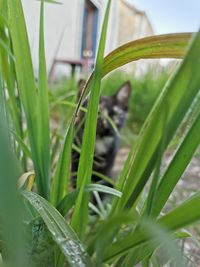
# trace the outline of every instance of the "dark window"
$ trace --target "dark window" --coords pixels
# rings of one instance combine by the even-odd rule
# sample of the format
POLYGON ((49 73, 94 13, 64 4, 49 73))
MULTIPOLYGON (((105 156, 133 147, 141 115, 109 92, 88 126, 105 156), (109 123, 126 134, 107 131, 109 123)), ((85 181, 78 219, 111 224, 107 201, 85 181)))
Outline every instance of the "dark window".
POLYGON ((85 1, 84 13, 83 20, 83 24, 82 43, 82 49, 81 54, 82 58, 93 58, 95 57, 97 41, 98 20, 98 14, 99 12, 97 8, 91 1, 87 0, 88 1, 85 1))

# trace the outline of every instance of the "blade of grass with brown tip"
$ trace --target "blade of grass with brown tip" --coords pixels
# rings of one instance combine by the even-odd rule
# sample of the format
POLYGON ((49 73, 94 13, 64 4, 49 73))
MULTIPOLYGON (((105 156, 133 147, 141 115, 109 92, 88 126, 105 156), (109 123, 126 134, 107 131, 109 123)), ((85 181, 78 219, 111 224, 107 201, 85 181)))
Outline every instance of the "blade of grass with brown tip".
POLYGON ((157 35, 143 38, 133 41, 119 47, 106 56, 104 61, 103 76, 115 69, 124 65, 131 62, 141 59, 145 59, 168 58, 183 58, 186 53, 189 40, 192 38, 192 33, 175 33, 173 34, 157 35))

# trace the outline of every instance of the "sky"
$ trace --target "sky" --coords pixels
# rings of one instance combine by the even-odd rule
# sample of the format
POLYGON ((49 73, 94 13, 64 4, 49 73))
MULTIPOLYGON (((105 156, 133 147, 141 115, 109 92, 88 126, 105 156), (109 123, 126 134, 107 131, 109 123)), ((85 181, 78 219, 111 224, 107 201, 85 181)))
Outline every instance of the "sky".
POLYGON ((142 0, 127 0, 138 8, 146 12, 152 24, 154 30, 156 34, 170 33, 175 32, 185 32, 198 31, 200 28, 200 0, 142 0))

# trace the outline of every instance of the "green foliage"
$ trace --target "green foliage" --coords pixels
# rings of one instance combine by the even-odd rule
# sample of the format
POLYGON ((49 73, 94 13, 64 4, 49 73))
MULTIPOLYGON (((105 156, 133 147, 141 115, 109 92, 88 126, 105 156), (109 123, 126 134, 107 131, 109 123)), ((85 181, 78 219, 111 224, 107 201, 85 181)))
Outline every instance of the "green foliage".
MULTIPOLYGON (((48 113, 48 99, 42 96, 46 96, 45 89, 47 90, 45 82, 46 76, 44 52, 43 48, 44 44, 42 39, 43 33, 43 20, 41 14, 40 45, 40 69, 42 73, 39 76, 39 94, 36 90, 36 86, 34 76, 32 63, 29 44, 23 11, 21 1, 8 1, 7 2, 9 12, 8 13, 8 17, 11 42, 12 42, 13 52, 15 59, 15 64, 16 78, 18 86, 19 94, 26 117, 29 138, 33 161, 36 174, 36 179, 39 193, 44 197, 49 198, 49 146, 48 113), (41 115, 43 104, 44 104, 45 112, 42 117, 41 115), (43 121, 45 125, 42 125, 43 121)), ((43 2, 41 2, 41 11, 42 9, 43 2)))
MULTIPOLYGON (((23 232, 23 227, 21 219, 22 213, 22 205, 19 192, 16 187, 17 180, 19 176, 20 172, 15 156, 13 155, 9 138, 9 134, 5 122, 5 114, 2 108, 2 95, 0 93, 0 126, 1 130, 0 147, 0 170, 1 168, 0 175, 0 253, 5 260, 12 266, 20 267, 26 265, 25 254, 25 240, 23 232)), ((2 84, 0 79, 0 88, 2 93, 2 87, 1 89, 2 84)))
POLYGON ((73 79, 69 81, 68 88, 49 92, 50 104, 49 105, 44 43, 44 1, 40 1, 40 32, 38 85, 34 78, 31 56, 22 7, 20 0, 0 1, 0 125, 2 130, 0 138, 0 191, 0 253, 3 257, 3 262, 12 266, 70 266, 130 266, 142 262, 143 266, 148 266, 150 262, 158 263, 156 256, 157 249, 165 249, 170 265, 183 266, 183 259, 173 240, 188 237, 181 229, 200 220, 200 212, 197 208, 200 204, 200 196, 198 192, 165 214, 161 212, 199 145, 200 141, 200 128, 199 96, 200 78, 199 74, 200 64, 200 34, 196 34, 188 47, 191 34, 172 34, 145 38, 128 43, 112 52, 104 59, 104 52, 107 26, 111 1, 108 2, 94 71, 88 79, 83 92, 76 105, 76 85, 73 79), (116 73, 103 82, 103 93, 110 94, 127 78, 132 82, 133 90, 129 105, 131 113, 128 124, 131 132, 137 123, 137 130, 142 127, 136 144, 131 144, 130 152, 114 189, 91 183, 92 169, 101 80, 108 73, 127 63, 144 58, 166 58, 184 58, 183 62, 166 83, 168 76, 164 71, 158 77, 150 71, 141 79, 116 73), (86 121, 80 159, 76 189, 70 193, 69 187, 71 153, 74 131, 74 124, 77 113, 85 97, 90 92, 90 98, 86 116, 86 121), (163 174, 160 172, 163 155, 168 148, 177 130, 183 133, 180 129, 187 118, 189 113, 193 115, 187 129, 178 141, 178 148, 163 174), (50 133, 49 107, 54 121, 60 105, 62 115, 59 119, 62 125, 59 132, 50 133), (21 174, 27 179, 22 192, 16 188, 17 180, 21 174), (97 192, 103 192, 111 196, 111 200, 108 204, 101 202, 97 192), (36 183, 31 187, 35 175, 23 174, 31 168, 32 164, 36 175, 36 183), (89 195, 93 192, 98 202, 96 207, 89 202, 89 195), (147 181, 149 185, 148 193, 143 196, 147 181), (98 215, 89 215, 89 207, 98 215), (28 244, 24 244, 25 236, 28 244), (21 169, 16 167, 21 165, 21 169))

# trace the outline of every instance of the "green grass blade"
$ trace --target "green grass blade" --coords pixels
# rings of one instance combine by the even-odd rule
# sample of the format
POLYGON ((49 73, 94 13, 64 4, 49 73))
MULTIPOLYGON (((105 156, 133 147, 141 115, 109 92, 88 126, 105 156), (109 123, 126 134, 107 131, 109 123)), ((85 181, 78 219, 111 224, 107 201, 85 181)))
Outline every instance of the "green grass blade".
POLYGON ((61 153, 60 152, 58 163, 57 163, 55 176, 53 180, 51 191, 51 203, 56 206, 64 197, 68 191, 68 182, 70 175, 71 152, 72 143, 73 139, 73 132, 74 132, 73 128, 73 124, 72 122, 69 126, 64 142, 64 144, 61 153))
POLYGON ((157 191, 158 183, 159 185, 160 173, 161 165, 162 161, 162 157, 165 149, 166 133, 166 123, 168 119, 167 118, 169 108, 166 104, 165 109, 162 110, 162 116, 161 121, 163 122, 162 129, 162 138, 160 144, 158 148, 157 158, 154 172, 151 185, 149 190, 146 204, 146 208, 145 213, 149 215, 151 213, 153 205, 154 205, 155 196, 157 191))
MULTIPOLYGON (((29 138, 34 166, 36 174, 36 180, 39 193, 44 197, 49 198, 49 187, 48 185, 45 171, 41 165, 40 145, 41 145, 38 141, 38 100, 38 96, 36 91, 35 82, 32 63, 29 44, 28 39, 22 5, 20 0, 9 0, 7 1, 9 13, 8 13, 10 29, 13 51, 15 58, 15 65, 17 80, 18 87, 20 96, 23 106, 25 112, 28 129, 29 138)), ((43 114, 39 114, 40 117, 43 114)))
POLYGON ((107 182, 108 184, 113 185, 111 186, 115 188, 115 181, 111 178, 100 173, 95 171, 92 172, 93 174, 94 175, 107 182))
MULTIPOLYGON (((98 106, 100 95, 101 76, 102 76, 103 61, 105 45, 109 13, 111 1, 108 1, 106 12, 103 25, 99 46, 96 63, 94 74, 94 78, 91 85, 92 88, 88 107, 88 111, 86 117, 85 128, 83 137, 82 146, 79 164, 77 179, 77 186, 82 188, 89 184, 91 180, 93 160, 95 143, 96 131, 96 124, 98 113, 98 106)), ((80 190, 80 195, 77 200, 74 211, 72 219, 72 225, 73 227, 80 237, 82 237, 86 229, 88 218, 88 206, 89 196, 85 195, 83 200, 81 194, 84 190, 80 190)))
POLYGON ((119 188, 123 193, 122 199, 119 200, 119 207, 123 207, 127 205, 132 205, 139 195, 151 173, 155 165, 155 157, 159 144, 161 141, 163 132, 162 121, 162 114, 167 104, 170 107, 167 116, 168 120, 166 124, 167 129, 165 147, 168 145, 173 135, 193 101, 199 90, 200 78, 197 70, 200 68, 200 59, 195 56, 200 53, 200 34, 197 34, 185 59, 179 70, 166 86, 161 95, 147 119, 141 132, 139 142, 136 151, 132 157, 135 160, 130 161, 129 170, 127 177, 121 177, 122 183, 126 181, 124 188, 125 189, 119 188), (150 136, 152 140, 148 140, 150 136))
POLYGON ((47 80, 46 61, 45 55, 44 32, 44 1, 41 1, 40 10, 40 23, 39 46, 39 71, 38 75, 39 83, 38 106, 38 142, 40 149, 39 157, 40 163, 40 168, 42 169, 43 179, 45 180, 47 195, 49 195, 50 185, 50 177, 49 179, 50 171, 50 138, 49 115, 49 111, 48 88, 47 80))
POLYGON ((53 168, 54 162, 56 159, 56 157, 59 150, 60 152, 60 141, 61 137, 57 132, 57 130, 53 131, 53 132, 51 136, 51 158, 50 162, 51 160, 51 165, 50 163, 52 170, 53 168))
MULTIPOLYGON (((19 163, 16 160, 12 152, 11 146, 9 142, 9 134, 7 130, 8 128, 5 123, 6 119, 4 115, 4 112, 1 105, 0 112, 0 126, 1 130, 0 141, 0 182, 0 212, 1 216, 0 222, 1 234, 0 238, 2 247, 3 247, 1 252, 5 258, 6 257, 10 264, 9 266, 15 266, 17 267, 26 266, 25 259, 25 238, 23 234, 22 216, 23 212, 19 193, 17 190, 17 180, 20 175, 19 163)), ((0 81, 0 90, 2 93, 1 83, 0 81)), ((1 99, 1 92, 0 95, 0 104, 2 104, 1 99)))
POLYGON ((12 130, 10 130, 10 132, 13 136, 15 140, 19 145, 24 154, 27 158, 32 159, 32 155, 31 152, 28 147, 18 134, 12 130))
POLYGON ((36 113, 35 107, 37 106, 36 97, 36 91, 34 79, 32 63, 31 58, 30 51, 26 29, 23 12, 22 8, 21 1, 17 0, 12 1, 8 0, 9 14, 10 29, 15 59, 15 63, 17 76, 19 85, 20 93, 22 98, 25 111, 28 116, 28 111, 33 112, 29 114, 30 118, 28 118, 30 122, 28 123, 33 123, 33 118, 36 113), (26 55, 26 57, 23 56, 26 55), (29 90, 26 89, 29 88, 29 90))
MULTIPOLYGON (((69 210, 71 208, 72 208, 76 201, 79 193, 78 189, 76 189, 76 190, 67 194, 58 205, 57 208, 62 215, 65 216, 69 210)), ((92 192, 97 191, 95 192, 100 192, 111 195, 117 197, 121 197, 122 195, 123 194, 119 191, 110 187, 96 184, 90 184, 85 187, 84 192, 92 192)))
POLYGON ((52 236, 52 237, 59 247, 65 256, 69 265, 72 267, 88 267, 93 266, 88 255, 84 249, 83 246, 76 235, 72 228, 67 224, 65 220, 55 208, 51 206, 49 202, 35 193, 31 192, 22 192, 23 195, 37 211, 44 221, 52 236))
POLYGON ((74 190, 76 191, 73 191, 67 194, 57 206, 57 210, 63 215, 61 216, 65 216, 68 212, 74 205, 77 199, 79 191, 78 190, 74 190))
POLYGON ((200 207, 200 193, 197 193, 194 195, 186 201, 184 202, 179 206, 158 220, 158 223, 170 229, 171 230, 177 230, 193 223, 199 220, 200 220, 200 210, 196 207, 200 207))
POLYGON ((12 60, 14 60, 14 57, 11 51, 10 50, 9 46, 7 44, 2 38, 2 31, 1 33, 0 46, 1 50, 5 50, 3 51, 5 52, 9 55, 12 60))
POLYGON ((199 114, 179 148, 170 164, 162 178, 160 182, 159 186, 157 190, 156 195, 154 202, 152 214, 153 216, 157 216, 160 212, 174 188, 190 161, 200 143, 200 114, 199 114))
POLYGON ((4 95, 3 84, 1 74, 0 75, 0 112, 1 118, 4 124, 5 122, 6 114, 5 103, 5 99, 4 95))
POLYGON ((97 266, 101 266, 104 256, 106 252, 107 247, 111 244, 113 239, 113 235, 117 232, 118 232, 118 228, 122 226, 122 225, 134 223, 133 222, 135 218, 137 221, 137 216, 135 213, 134 215, 127 212, 121 213, 122 214, 114 215, 113 217, 106 221, 102 223, 99 230, 94 238, 90 244, 88 250, 91 254, 95 252, 97 260, 97 266))
POLYGON ((100 192, 111 195, 117 197, 121 198, 122 197, 122 193, 119 191, 108 186, 103 185, 99 184, 90 184, 88 185, 87 185, 85 190, 91 192, 95 191, 100 192))
POLYGON ((191 33, 178 33, 174 34, 168 34, 155 36, 147 37, 133 41, 122 46, 116 49, 106 56, 104 61, 103 76, 116 69, 126 64, 140 59, 159 58, 183 58, 186 53, 189 40, 191 39, 192 35, 191 33))
MULTIPOLYGON (((2 75, 4 82, 4 94, 7 95, 5 103, 6 104, 7 116, 9 119, 9 127, 14 128, 19 137, 23 140, 23 131, 22 112, 20 100, 18 96, 18 91, 16 87, 16 79, 14 63, 14 58, 11 41, 8 22, 7 19, 8 15, 7 8, 7 2, 4 1, 3 9, 0 16, 0 38, 2 38, 4 45, 5 43, 4 49, 0 49, 0 71, 2 75), (6 50, 5 48, 6 45, 6 50)), ((13 147, 14 145, 16 155, 21 162, 24 170, 26 170, 26 158, 24 154, 20 150, 19 146, 13 142, 13 147)))
POLYGON ((2 13, 3 7, 3 0, 0 0, 0 10, 2 13))
POLYGON ((7 49, 2 49, 0 46, 0 70, 2 74, 2 76, 6 85, 7 91, 8 91, 9 99, 7 102, 8 108, 10 112, 12 119, 13 124, 18 134, 22 137, 21 117, 20 110, 18 105, 18 101, 15 95, 15 78, 13 72, 13 62, 14 58, 10 45, 10 38, 8 32, 7 34, 7 29, 6 24, 2 23, 0 26, 0 35, 4 44, 5 44, 6 48, 7 49))

